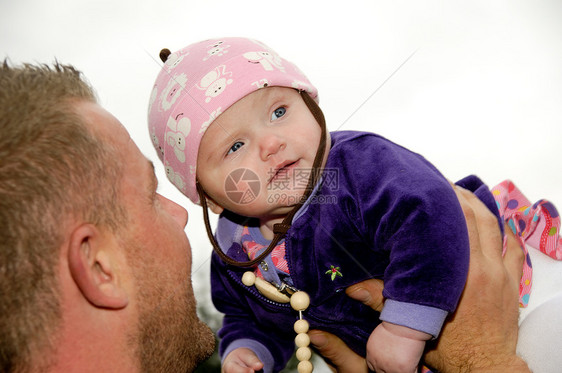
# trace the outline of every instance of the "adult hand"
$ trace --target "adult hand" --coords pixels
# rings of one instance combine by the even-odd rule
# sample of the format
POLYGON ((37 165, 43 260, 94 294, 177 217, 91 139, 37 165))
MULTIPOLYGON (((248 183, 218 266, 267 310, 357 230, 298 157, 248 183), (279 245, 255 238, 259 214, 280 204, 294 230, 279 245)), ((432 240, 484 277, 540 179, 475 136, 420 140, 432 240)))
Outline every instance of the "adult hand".
MULTIPOLYGON (((505 255, 502 259, 502 240, 495 216, 470 192, 456 186, 454 187, 466 218, 470 241, 470 263, 467 283, 456 312, 445 325, 438 340, 434 343, 429 344, 425 359, 426 364, 441 372, 530 372, 527 366, 515 353, 518 329, 518 287, 525 255, 512 235, 508 235, 508 247, 505 255)), ((310 331, 311 343, 336 367, 338 372, 367 372, 365 360, 353 352, 338 338, 328 333, 320 331, 310 331)), ((346 290, 348 295, 378 310, 382 309, 382 283, 378 280, 370 280, 356 284, 346 290)))
MULTIPOLYGON (((311 343, 316 349, 332 367, 333 372, 348 373, 356 373, 369 372, 365 358, 358 355, 350 349, 347 346, 343 341, 334 335, 320 330, 310 330, 308 334, 311 340, 311 343)), ((383 280, 371 279, 351 286, 346 289, 346 294, 351 297, 367 305, 380 312, 383 305, 383 298, 382 294, 383 288, 383 280)))
POLYGON ((467 282, 458 307, 449 322, 445 324, 439 339, 430 346, 425 356, 426 363, 437 370, 444 372, 506 372, 529 372, 527 365, 515 354, 518 332, 518 316, 519 286, 524 260, 524 254, 513 234, 508 228, 508 248, 502 259, 502 240, 495 218, 481 202, 471 193, 459 187, 454 187, 466 218, 470 241, 470 264, 467 282))

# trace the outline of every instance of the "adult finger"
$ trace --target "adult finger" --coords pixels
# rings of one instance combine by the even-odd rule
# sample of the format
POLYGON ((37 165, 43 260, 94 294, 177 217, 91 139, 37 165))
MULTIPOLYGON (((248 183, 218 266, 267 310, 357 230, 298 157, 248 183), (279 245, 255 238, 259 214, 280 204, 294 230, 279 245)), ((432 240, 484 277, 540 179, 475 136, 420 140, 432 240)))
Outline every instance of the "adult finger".
MULTIPOLYGON (((354 352, 339 338, 329 333, 318 330, 312 330, 308 333, 311 340, 311 343, 322 356, 340 373, 359 373, 368 371, 366 360, 354 352)), ((382 309, 384 299, 382 293, 384 286, 382 280, 376 279, 369 279, 346 288, 346 294, 350 297, 380 312, 382 309)))
POLYGON ((308 332, 312 345, 339 373, 364 373, 368 372, 366 361, 364 358, 358 355, 347 346, 341 339, 330 333, 319 330, 311 330, 308 332))
POLYGON ((478 197, 469 191, 459 186, 453 186, 456 193, 464 213, 467 224, 471 246, 471 255, 480 253, 485 256, 495 259, 501 258, 502 253, 501 249, 503 241, 496 216, 490 211, 478 197), (481 243, 487 243, 482 246, 481 243))
POLYGON ((526 259, 523 249, 514 234, 510 229, 506 227, 507 241, 507 248, 504 257, 504 265, 508 273, 512 279, 516 280, 518 285, 521 278, 523 266, 526 259))
MULTIPOLYGON (((491 245, 490 243, 497 242, 502 239, 496 217, 489 210, 474 194, 469 191, 458 186, 454 186, 454 188, 466 218, 471 244, 471 256, 482 254, 496 261, 501 254, 499 248, 504 245, 491 245)), ((505 227, 507 238, 507 249, 503 258, 503 264, 510 277, 518 284, 521 277, 525 256, 519 242, 511 230, 507 227, 505 227)))
POLYGON ((369 279, 346 288, 345 293, 350 297, 361 302, 377 311, 381 311, 383 306, 384 300, 382 293, 384 286, 383 281, 379 279, 369 279))

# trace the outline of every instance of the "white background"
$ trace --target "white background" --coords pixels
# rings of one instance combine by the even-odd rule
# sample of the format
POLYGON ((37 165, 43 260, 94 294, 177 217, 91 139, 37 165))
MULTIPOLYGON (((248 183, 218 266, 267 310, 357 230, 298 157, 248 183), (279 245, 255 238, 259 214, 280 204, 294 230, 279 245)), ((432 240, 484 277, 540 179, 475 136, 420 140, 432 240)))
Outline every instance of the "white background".
MULTIPOLYGON (((161 65, 158 54, 164 46, 174 51, 201 39, 225 36, 247 36, 263 41, 287 59, 296 63, 319 89, 321 105, 326 115, 329 129, 356 129, 377 132, 424 155, 453 180, 474 172, 491 186, 510 177, 532 201, 546 197, 562 209, 562 179, 559 161, 562 142, 562 3, 556 0, 514 1, 380 1, 364 0, 328 1, 172 0, 0 0, 0 58, 8 57, 14 63, 59 61, 72 64, 83 71, 97 91, 102 105, 123 122, 143 152, 158 163, 146 129, 146 109, 152 85, 161 65)), ((194 252, 194 282, 200 298, 206 298, 207 267, 210 250, 201 220, 200 210, 170 186, 158 164, 162 193, 185 206, 191 214, 187 230, 194 252)))

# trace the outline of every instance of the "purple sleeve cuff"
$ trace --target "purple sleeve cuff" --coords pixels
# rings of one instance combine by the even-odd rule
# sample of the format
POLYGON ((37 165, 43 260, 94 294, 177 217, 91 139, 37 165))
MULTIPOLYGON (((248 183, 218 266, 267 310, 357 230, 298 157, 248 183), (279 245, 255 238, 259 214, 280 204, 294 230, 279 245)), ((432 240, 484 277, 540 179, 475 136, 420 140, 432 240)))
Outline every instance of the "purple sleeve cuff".
POLYGON ((251 339, 240 339, 231 343, 225 350, 221 359, 221 364, 224 359, 229 353, 238 348, 247 348, 253 351, 264 365, 263 372, 266 373, 273 373, 274 360, 272 355, 266 347, 261 343, 251 339))
POLYGON ((380 320, 403 326, 429 334, 436 338, 439 334, 443 324, 449 312, 437 308, 416 304, 408 303, 387 299, 380 315, 380 320))

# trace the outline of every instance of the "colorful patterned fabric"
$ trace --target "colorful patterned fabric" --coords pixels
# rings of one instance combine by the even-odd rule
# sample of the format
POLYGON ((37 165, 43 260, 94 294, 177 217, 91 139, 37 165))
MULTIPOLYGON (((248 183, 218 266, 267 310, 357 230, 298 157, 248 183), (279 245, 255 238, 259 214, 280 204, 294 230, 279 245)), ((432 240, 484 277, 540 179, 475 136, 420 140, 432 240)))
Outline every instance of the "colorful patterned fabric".
MULTIPOLYGON (((532 263, 525 244, 527 244, 557 260, 562 260, 562 239, 559 234, 560 230, 560 216, 553 204, 545 200, 540 200, 533 205, 509 179, 492 188, 492 193, 496 201, 501 217, 515 234, 524 250, 526 258, 520 285, 520 308, 528 305, 532 282, 532 263)), ((507 238, 504 236, 504 254, 506 249, 507 238)))
MULTIPOLYGON (((252 260, 260 254, 267 246, 258 243, 252 238, 248 228, 246 225, 243 229, 241 240, 242 245, 250 260, 252 260)), ((270 255, 273 263, 277 269, 288 275, 290 274, 287 262, 285 256, 285 241, 283 240, 274 248, 270 255)), ((256 266, 254 273, 259 277, 263 279, 264 278, 260 270, 260 266, 256 266)))

